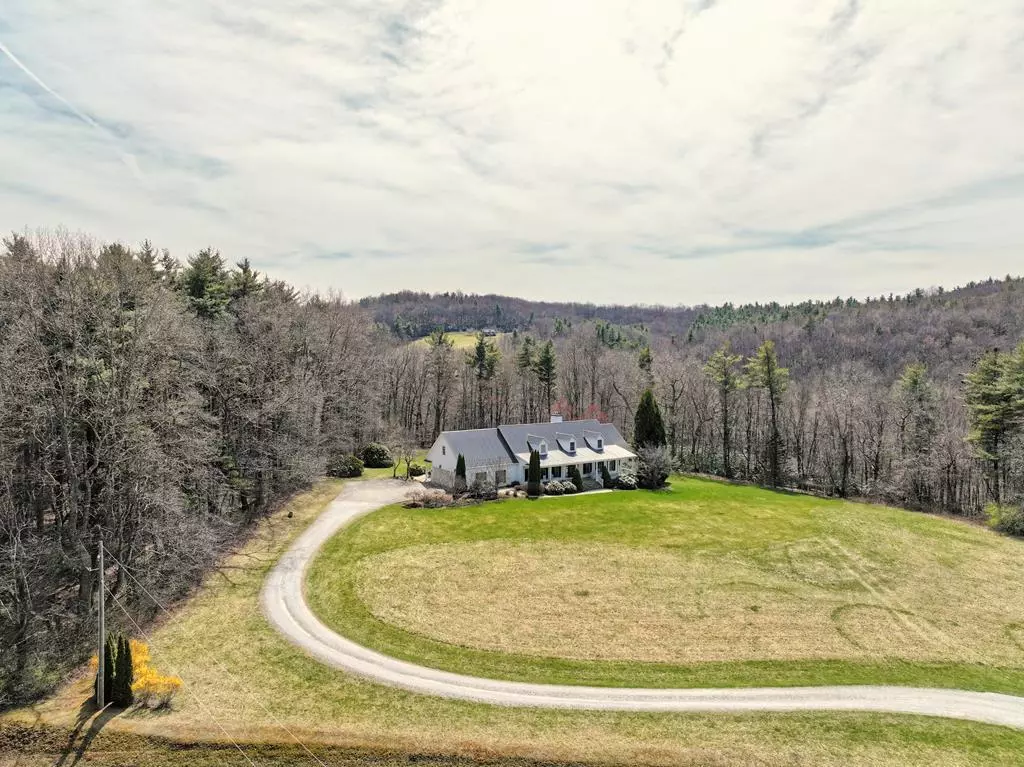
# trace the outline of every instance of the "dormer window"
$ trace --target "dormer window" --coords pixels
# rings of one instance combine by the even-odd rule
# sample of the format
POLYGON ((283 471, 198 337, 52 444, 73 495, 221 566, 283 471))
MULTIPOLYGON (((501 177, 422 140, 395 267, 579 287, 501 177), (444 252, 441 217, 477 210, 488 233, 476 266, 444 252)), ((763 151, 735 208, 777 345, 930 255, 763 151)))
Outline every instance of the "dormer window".
POLYGON ((597 443, 597 449, 599 449, 599 450, 603 448, 603 440, 602 438, 598 438, 597 443))
POLYGON ((539 447, 539 452, 541 456, 546 456, 548 451, 547 447, 547 443, 545 441, 541 441, 539 447))
POLYGON ((443 445, 442 448, 442 455, 446 455, 446 446, 443 445))
POLYGON ((570 441, 569 446, 569 452, 575 452, 576 450, 576 442, 574 441, 570 441))

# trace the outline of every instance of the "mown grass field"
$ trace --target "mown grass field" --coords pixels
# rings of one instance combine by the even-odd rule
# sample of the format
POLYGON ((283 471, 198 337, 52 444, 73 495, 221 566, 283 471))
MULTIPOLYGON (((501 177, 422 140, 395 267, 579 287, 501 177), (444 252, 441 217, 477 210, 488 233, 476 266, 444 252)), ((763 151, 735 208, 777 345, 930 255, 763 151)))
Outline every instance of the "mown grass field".
POLYGON ((0 767, 84 764, 105 766, 236 765, 372 765, 383 767, 411 763, 457 767, 474 763, 527 767, 543 764, 702 765, 965 765, 1024 764, 1024 733, 1009 729, 941 719, 853 713, 713 715, 645 714, 508 709, 424 697, 368 683, 328 669, 296 650, 271 629, 259 611, 258 594, 268 570, 294 537, 321 511, 340 488, 339 482, 326 482, 302 496, 262 525, 246 546, 188 602, 150 630, 153 663, 163 672, 180 674, 186 687, 170 713, 121 713, 98 722, 88 709, 89 680, 82 678, 69 683, 54 699, 0 718, 0 767))
MULTIPOLYGON (((469 351, 476 347, 478 332, 472 332, 450 332, 446 334, 453 342, 454 349, 462 351, 469 351)), ((420 338, 411 343, 426 347, 428 342, 426 338, 420 338)), ((508 334, 500 333, 488 339, 497 343, 501 338, 508 334)))
POLYGON ((1024 544, 969 524, 896 509, 768 491, 707 480, 675 478, 669 491, 620 493, 533 502, 524 500, 447 510, 389 508, 368 516, 330 541, 310 570, 309 602, 322 619, 345 636, 398 657, 449 670, 498 678, 577 684, 674 687, 894 683, 1024 693, 1024 544))

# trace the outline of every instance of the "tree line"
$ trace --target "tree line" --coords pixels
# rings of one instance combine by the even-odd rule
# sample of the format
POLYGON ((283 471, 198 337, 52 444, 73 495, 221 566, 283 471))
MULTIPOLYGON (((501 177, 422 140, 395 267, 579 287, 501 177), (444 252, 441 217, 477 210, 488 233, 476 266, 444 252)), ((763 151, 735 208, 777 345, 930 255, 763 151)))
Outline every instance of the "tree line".
MULTIPOLYGON (((671 339, 657 339, 640 350, 611 348, 601 342, 598 323, 581 323, 569 335, 542 340, 518 332, 496 340, 480 334, 473 350, 459 352, 443 331, 434 331, 426 346, 400 343, 383 357, 385 389, 380 416, 427 446, 441 430, 481 428, 507 423, 545 421, 553 411, 568 419, 591 418, 613 422, 632 440, 635 411, 649 389, 664 419, 667 447, 679 469, 844 497, 865 497, 913 508, 977 516, 989 502, 1019 504, 1024 465, 1021 429, 1024 408, 1024 348, 1014 345, 1024 334, 1017 334, 1008 351, 979 350, 976 359, 961 366, 938 365, 938 374, 910 351, 898 362, 883 354, 884 365, 872 365, 864 358, 815 360, 800 349, 796 366, 787 363, 775 338, 764 338, 751 347, 744 328, 716 337, 717 345, 673 343, 671 339)), ((784 348, 794 348, 781 327, 784 348)))
POLYGON ((246 260, 230 267, 218 252, 207 248, 181 263, 146 243, 135 249, 59 232, 5 238, 0 254, 0 566, 0 704, 32 698, 55 685, 66 671, 86 659, 94 633, 93 609, 97 598, 96 554, 100 537, 111 556, 107 582, 112 592, 145 619, 155 607, 137 593, 135 580, 159 599, 184 595, 227 553, 251 523, 321 474, 331 453, 355 451, 375 435, 379 348, 389 341, 361 309, 334 297, 303 295, 254 271, 246 260))

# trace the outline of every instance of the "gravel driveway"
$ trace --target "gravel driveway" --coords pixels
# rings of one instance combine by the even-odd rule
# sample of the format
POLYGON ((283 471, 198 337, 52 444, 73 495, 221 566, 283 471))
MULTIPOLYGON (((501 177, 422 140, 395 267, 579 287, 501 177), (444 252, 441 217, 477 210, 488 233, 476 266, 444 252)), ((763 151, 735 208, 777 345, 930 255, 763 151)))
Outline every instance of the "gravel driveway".
POLYGON ((874 711, 947 717, 1024 728, 1024 698, 993 693, 887 686, 851 686, 713 689, 651 689, 603 688, 512 682, 471 677, 420 666, 383 655, 341 637, 318 620, 307 605, 303 593, 305 571, 319 548, 337 531, 358 518, 378 508, 400 501, 409 491, 409 484, 392 480, 349 482, 321 516, 301 534, 268 576, 261 598, 262 608, 272 625, 293 643, 326 665, 372 680, 422 694, 500 705, 576 709, 666 712, 714 712, 832 710, 874 711))

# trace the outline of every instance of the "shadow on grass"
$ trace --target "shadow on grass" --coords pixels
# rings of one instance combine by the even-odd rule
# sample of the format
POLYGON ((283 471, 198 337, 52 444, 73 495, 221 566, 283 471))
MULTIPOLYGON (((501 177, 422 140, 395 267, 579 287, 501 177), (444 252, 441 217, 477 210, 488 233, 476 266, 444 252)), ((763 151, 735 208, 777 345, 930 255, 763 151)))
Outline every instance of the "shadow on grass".
POLYGON ((73 729, 61 755, 53 767, 71 767, 79 763, 95 738, 106 724, 117 715, 118 710, 109 705, 97 714, 94 701, 91 697, 82 703, 73 729), (88 727, 83 736, 83 731, 88 722, 88 727))

